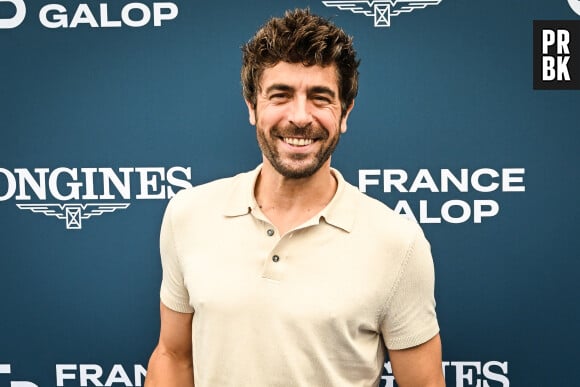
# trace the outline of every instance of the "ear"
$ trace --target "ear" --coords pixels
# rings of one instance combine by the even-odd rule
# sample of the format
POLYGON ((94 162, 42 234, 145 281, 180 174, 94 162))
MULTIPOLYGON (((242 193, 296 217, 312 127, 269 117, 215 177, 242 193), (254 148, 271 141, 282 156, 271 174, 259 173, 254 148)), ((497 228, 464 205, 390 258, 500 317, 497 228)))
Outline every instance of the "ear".
POLYGON ((247 105, 249 117, 249 120, 250 124, 255 126, 256 124, 256 119, 255 108, 253 104, 250 101, 246 100, 245 101, 246 105, 247 105))
POLYGON ((340 131, 341 133, 345 133, 347 130, 347 122, 349 115, 352 110, 354 106, 354 99, 353 101, 350 105, 346 110, 346 111, 341 119, 340 124, 340 131))

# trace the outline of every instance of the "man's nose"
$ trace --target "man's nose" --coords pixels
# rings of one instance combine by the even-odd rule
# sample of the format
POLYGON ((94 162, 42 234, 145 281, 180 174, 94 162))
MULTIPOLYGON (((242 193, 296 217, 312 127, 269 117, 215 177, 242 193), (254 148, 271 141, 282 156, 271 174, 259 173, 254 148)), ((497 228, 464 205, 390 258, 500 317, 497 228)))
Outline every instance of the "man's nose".
POLYGON ((293 124, 298 127, 305 127, 309 126, 312 122, 312 117, 309 104, 307 98, 303 97, 298 97, 300 98, 295 98, 291 106, 291 110, 289 114, 289 121, 293 124))

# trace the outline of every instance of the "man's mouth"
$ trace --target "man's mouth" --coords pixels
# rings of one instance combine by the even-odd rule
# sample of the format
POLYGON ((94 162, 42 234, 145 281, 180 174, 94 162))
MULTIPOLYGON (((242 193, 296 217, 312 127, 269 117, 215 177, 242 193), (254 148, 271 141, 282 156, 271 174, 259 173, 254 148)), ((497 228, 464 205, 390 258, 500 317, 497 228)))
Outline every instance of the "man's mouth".
POLYGON ((297 138, 288 137, 284 137, 283 140, 286 143, 293 146, 306 146, 311 144, 315 141, 313 139, 297 138))

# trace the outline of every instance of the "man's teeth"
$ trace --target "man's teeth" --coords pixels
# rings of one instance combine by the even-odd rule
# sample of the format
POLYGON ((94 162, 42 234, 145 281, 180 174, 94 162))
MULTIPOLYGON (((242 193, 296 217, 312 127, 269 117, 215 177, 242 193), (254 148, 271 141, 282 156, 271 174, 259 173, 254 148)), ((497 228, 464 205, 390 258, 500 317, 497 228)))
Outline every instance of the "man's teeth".
POLYGON ((311 139, 297 138, 283 138, 283 141, 288 144, 295 146, 304 146, 309 145, 313 143, 313 140, 311 139))

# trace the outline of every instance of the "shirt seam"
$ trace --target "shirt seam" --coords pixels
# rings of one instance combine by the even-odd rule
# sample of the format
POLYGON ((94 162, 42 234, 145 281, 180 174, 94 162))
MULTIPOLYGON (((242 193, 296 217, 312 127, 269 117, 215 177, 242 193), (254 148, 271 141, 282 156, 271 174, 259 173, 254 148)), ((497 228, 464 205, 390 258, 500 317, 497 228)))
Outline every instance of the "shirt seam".
MULTIPOLYGON (((173 209, 176 203, 172 200, 169 204, 167 210, 168 211, 167 216, 170 237, 172 246, 176 256, 180 271, 182 274, 182 284, 185 288, 184 266, 183 267, 182 257, 179 252, 178 247, 176 241, 174 230, 173 209)), ((171 302, 171 308, 177 308, 179 312, 184 312, 191 307, 188 301, 182 302, 181 300, 177 300, 172 296, 166 292, 165 296, 170 298, 165 300, 171 302)), ((161 297, 163 302, 163 295, 162 297, 161 297)))
POLYGON ((414 252, 417 240, 418 232, 416 232, 413 238, 406 251, 405 255, 398 272, 395 280, 389 292, 387 299, 383 305, 382 309, 379 312, 378 327, 382 326, 388 310, 390 306, 392 301, 400 288, 399 286, 408 266, 411 257, 414 252))

